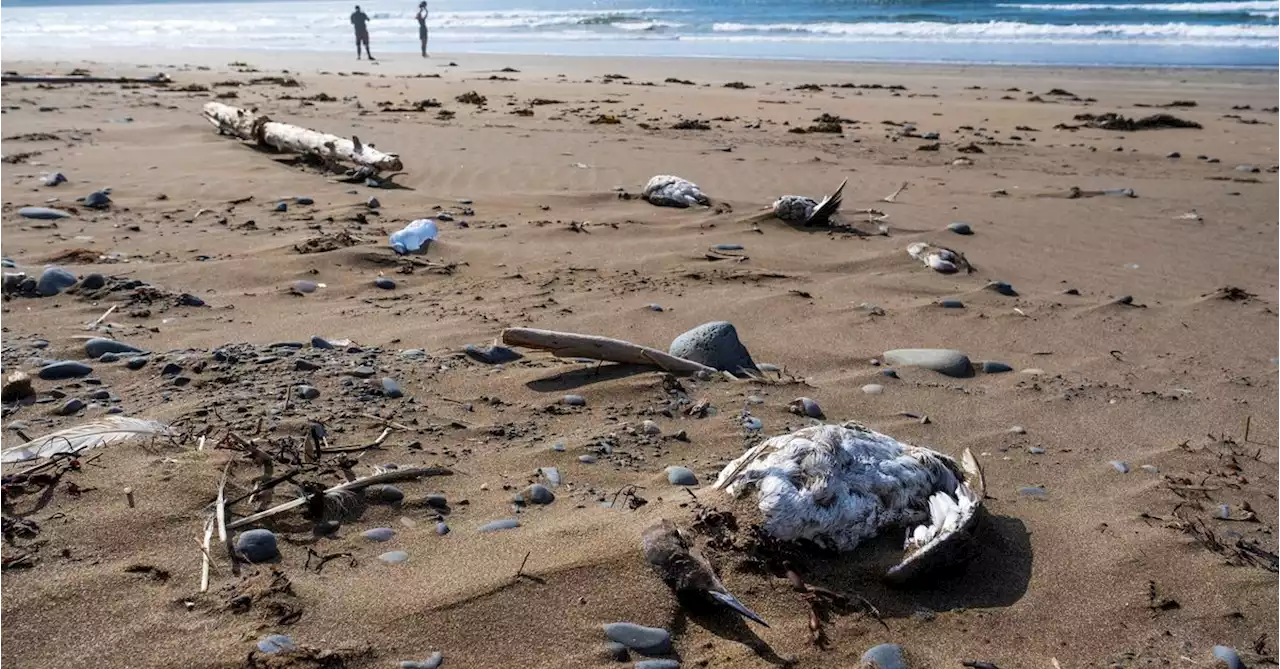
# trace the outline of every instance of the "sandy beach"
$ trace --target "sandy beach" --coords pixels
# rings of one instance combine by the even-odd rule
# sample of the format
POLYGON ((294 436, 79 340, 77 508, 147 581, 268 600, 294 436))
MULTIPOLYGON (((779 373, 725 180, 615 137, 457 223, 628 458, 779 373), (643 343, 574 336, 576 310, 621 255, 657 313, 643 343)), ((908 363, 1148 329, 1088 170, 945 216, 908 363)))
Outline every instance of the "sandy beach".
POLYGON ((670 630, 680 667, 852 667, 876 643, 901 644, 914 667, 1208 667, 1216 644, 1236 649, 1248 667, 1275 665, 1277 637, 1277 73, 1247 70, 1133 70, 864 65, 843 63, 397 54, 375 64, 323 53, 125 51, 56 61, 5 50, 7 73, 143 77, 164 72, 172 84, 4 84, 2 245, 7 272, 39 277, 49 264, 105 283, 41 297, 5 289, 2 370, 32 374, 36 400, 4 404, 3 447, 119 412, 172 425, 175 438, 112 443, 35 477, 8 478, 36 462, 4 465, 3 662, 14 667, 388 667, 442 652, 445 667, 612 667, 601 625, 621 620, 670 630), (957 456, 968 447, 985 466, 988 515, 962 568, 901 590, 877 578, 902 537, 845 556, 811 554, 799 568, 809 581, 873 604, 826 616, 823 645, 812 642, 809 606, 784 578, 748 570, 732 549, 705 548, 729 589, 771 624, 766 628, 681 605, 640 556, 640 531, 662 517, 690 527, 697 515, 726 502, 709 484, 758 437, 742 427, 746 410, 773 436, 816 422, 787 410, 801 395, 818 401, 829 423, 854 420, 899 439, 957 456), (731 322, 756 361, 778 367, 763 380, 671 379, 652 369, 590 364, 521 348, 524 358, 495 366, 465 355, 465 345, 489 345, 509 326, 609 336, 665 350, 682 331, 720 319, 731 322), (200 593, 203 531, 225 470, 234 518, 387 465, 447 468, 451 474, 396 482, 402 502, 369 500, 328 535, 296 509, 256 524, 278 535, 278 560, 235 566, 214 536, 209 590, 200 593), (218 134, 200 112, 212 100, 370 144, 403 160, 394 188, 369 188, 218 134), (951 348, 1014 370, 959 378, 879 361, 895 348, 951 348), (763 215, 785 193, 819 198, 845 180, 842 228, 803 228, 763 215), (659 173, 697 182, 711 208, 657 208, 636 196, 659 173), (387 236, 418 218, 436 219, 440 237, 423 256, 396 257, 387 236), (940 275, 907 254, 914 241, 961 251, 975 271, 940 275), (1163 113, 1201 127, 1103 130, 1080 116, 1111 113, 1137 119, 1163 113), (112 338, 149 352, 141 366, 87 359, 88 337, 112 338), (245 443, 295 477, 249 500, 264 471, 245 443), (43 380, 36 372, 50 359, 90 364, 86 378, 43 380), (323 423, 329 450, 318 464, 297 461, 313 422, 323 423), (553 504, 513 507, 513 497, 535 482, 554 488, 553 504), (686 490, 667 482, 667 466, 689 467, 700 483, 686 490), (59 207, 71 217, 36 221, 18 213, 26 206, 59 207), (286 634, 299 650, 262 654, 259 639, 286 634), (97 211, 75 201, 105 187, 113 204, 97 211), (480 533, 483 524, 516 517, 516 529, 480 533), (395 531, 384 543, 361 534, 378 527, 395 531))

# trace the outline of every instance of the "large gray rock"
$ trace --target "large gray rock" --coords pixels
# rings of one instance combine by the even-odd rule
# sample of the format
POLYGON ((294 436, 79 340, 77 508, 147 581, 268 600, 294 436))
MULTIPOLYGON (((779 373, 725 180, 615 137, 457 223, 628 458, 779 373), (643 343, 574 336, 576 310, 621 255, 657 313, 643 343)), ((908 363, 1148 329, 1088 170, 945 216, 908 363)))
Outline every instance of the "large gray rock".
POLYGON ((604 632, 609 639, 625 645, 636 652, 646 655, 657 655, 669 652, 671 648, 671 640, 670 633, 664 629, 648 627, 626 622, 618 622, 604 625, 604 632))
POLYGON ((144 353, 145 351, 123 342, 115 340, 103 338, 91 338, 85 342, 85 353, 88 358, 97 359, 106 353, 144 353))
POLYGON ((698 484, 697 478, 694 472, 687 468, 682 466, 668 466, 666 471, 669 482, 674 485, 687 486, 694 486, 698 484))
POLYGON ((1219 662, 1228 669, 1244 669, 1244 665, 1236 649, 1227 646, 1217 645, 1212 648, 1212 653, 1219 662))
POLYGON ((896 349, 885 352, 883 357, 886 363, 898 366, 914 366, 932 370, 949 376, 962 378, 973 375, 972 363, 969 358, 960 351, 944 349, 896 349))
POLYGON ((237 553, 253 563, 265 562, 279 555, 276 535, 269 530, 261 529, 253 529, 244 532, 237 538, 235 546, 237 553))
POLYGON ((909 665, 906 660, 902 647, 896 644, 880 644, 869 649, 861 657, 859 669, 908 669, 909 665))
POLYGON ((730 322, 719 321, 703 324, 674 338, 668 350, 671 355, 690 360, 721 370, 736 372, 740 370, 757 371, 757 367, 746 348, 741 342, 734 326, 730 322))
POLYGON ((75 275, 59 267, 51 266, 44 270, 37 282, 37 293, 43 297, 53 296, 76 284, 78 280, 75 275))
POLYGON ((89 366, 75 361, 55 361, 40 368, 37 373, 38 377, 43 380, 63 380, 87 376, 92 373, 93 369, 89 366))
POLYGON ((527 487, 516 496, 516 500, 520 503, 527 504, 544 505, 552 503, 555 499, 554 493, 548 488, 540 484, 533 484, 527 487))
POLYGON ((19 210, 19 215, 26 218, 41 220, 53 220, 71 217, 71 214, 61 210, 43 207, 24 207, 19 210))

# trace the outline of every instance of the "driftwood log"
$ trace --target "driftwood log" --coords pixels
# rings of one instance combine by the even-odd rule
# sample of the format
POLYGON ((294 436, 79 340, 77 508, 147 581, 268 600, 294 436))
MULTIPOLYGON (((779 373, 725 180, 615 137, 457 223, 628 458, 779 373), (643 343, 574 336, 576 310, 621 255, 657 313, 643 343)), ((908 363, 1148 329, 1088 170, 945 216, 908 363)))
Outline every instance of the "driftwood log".
POLYGON ((29 75, 7 74, 0 77, 0 83, 9 84, 23 83, 44 84, 137 84, 166 85, 173 82, 164 72, 148 77, 106 77, 69 75, 65 76, 51 75, 29 75))
POLYGON ((314 155, 329 161, 344 161, 371 168, 377 171, 396 171, 404 168, 398 155, 375 150, 372 146, 361 143, 358 137, 347 139, 333 135, 284 123, 275 122, 265 115, 258 115, 246 110, 215 102, 208 102, 203 109, 203 116, 223 134, 227 134, 284 152, 314 155))
POLYGON ((502 342, 507 345, 548 351, 559 357, 579 357, 612 362, 656 367, 668 372, 678 374, 690 374, 702 371, 719 374, 717 369, 693 361, 677 357, 660 350, 620 340, 597 336, 526 328, 509 328, 502 331, 502 342))

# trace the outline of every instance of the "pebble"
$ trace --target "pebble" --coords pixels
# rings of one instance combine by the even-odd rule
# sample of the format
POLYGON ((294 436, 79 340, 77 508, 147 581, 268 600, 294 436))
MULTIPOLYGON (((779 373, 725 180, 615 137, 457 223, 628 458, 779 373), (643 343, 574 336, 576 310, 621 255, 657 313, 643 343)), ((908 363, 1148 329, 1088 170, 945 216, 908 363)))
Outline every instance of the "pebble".
POLYGON ((972 235, 973 233, 971 226, 967 223, 963 222, 952 222, 947 227, 948 230, 956 234, 963 235, 972 235))
POLYGON ((379 200, 375 197, 370 197, 366 204, 369 209, 378 209, 381 205, 379 200))
POLYGON ((655 303, 647 304, 646 308, 652 311, 657 312, 663 312, 664 308, 660 305, 655 303))
POLYGON ((882 393, 884 389, 882 385, 878 384, 866 384, 860 389, 866 394, 878 394, 882 393))
POLYGON ((1014 426, 1010 427, 1009 432, 1016 434, 1026 434, 1027 430, 1023 426, 1014 426))
POLYGON ((295 387, 295 393, 299 398, 309 400, 317 399, 321 393, 317 388, 309 385, 303 385, 295 387))
POLYGON ((77 283, 76 276, 61 267, 49 266, 43 271, 36 284, 36 292, 43 297, 47 297, 55 295, 77 283))
POLYGON ((26 218, 41 220, 55 220, 69 217, 72 215, 64 211, 43 207, 24 207, 19 210, 19 215, 26 218))
POLYGON ((1029 368, 1023 369, 1020 373, 1027 375, 1035 376, 1044 375, 1044 370, 1037 368, 1029 368))
POLYGON ((687 468, 682 466, 669 466, 666 470, 667 476, 669 483, 673 485, 690 486, 698 485, 698 480, 694 472, 687 468))
POLYGON ((363 537, 369 540, 377 542, 383 542, 388 541, 394 537, 394 530, 390 528, 374 528, 361 533, 363 537))
POLYGON ((570 406, 585 406, 586 402, 585 398, 579 395, 570 394, 562 397, 561 403, 570 406))
POLYGON ((386 484, 375 484, 367 487, 364 492, 365 498, 372 502, 386 504, 394 504, 403 501, 405 495, 403 491, 394 485, 386 484))
POLYGON ((1017 492, 1020 495, 1042 499, 1047 498, 1047 490, 1042 486, 1025 486, 1019 488, 1017 492))
POLYGON ((909 665, 906 660, 903 648, 897 644, 880 644, 869 649, 861 656, 859 669, 908 669, 909 665))
POLYGON ((1027 449, 1029 454, 1036 455, 1042 455, 1046 453, 1045 449, 1040 447, 1030 447, 1027 449))
POLYGON ((553 450, 557 452, 566 452, 566 447, 563 441, 557 441, 552 447, 553 450))
POLYGON ((962 301, 953 299, 945 299, 940 301, 936 304, 942 308, 957 309, 966 308, 962 301))
POLYGON ((1108 463, 1117 471, 1122 474, 1126 474, 1130 471, 1130 467, 1126 462, 1118 460, 1113 460, 1108 463))
POLYGON ((741 369, 756 370, 757 368, 748 351, 739 339, 736 329, 730 322, 718 321, 703 324, 680 335, 673 340, 668 351, 671 355, 690 360, 724 371, 736 372, 741 369))
POLYGON ((679 661, 673 659, 663 658, 658 659, 649 659, 638 661, 633 665, 633 669, 678 669, 682 666, 679 661))
POLYGON ((604 648, 606 656, 613 661, 624 662, 630 659, 629 649, 623 644, 613 641, 605 643, 604 648))
POLYGON ((62 416, 68 416, 76 414, 85 407, 85 402, 77 398, 74 398, 69 400, 55 412, 62 416))
POLYGON ((554 487, 558 487, 562 482, 560 471, 555 467, 541 467, 538 472, 554 487))
POLYGON ((55 187, 68 181, 64 174, 60 172, 56 172, 46 175, 42 180, 42 184, 47 187, 55 187))
POLYGON ((397 564, 405 562, 409 559, 409 553, 402 551, 389 551, 378 556, 378 559, 391 564, 397 564))
POLYGON ((880 373, 883 376, 896 379, 900 378, 898 373, 895 369, 889 368, 883 368, 880 373))
POLYGON ((429 494, 424 498, 424 502, 426 505, 439 510, 444 510, 448 508, 447 498, 443 495, 437 494, 429 494))
POLYGON ((806 397, 800 397, 793 400, 789 405, 789 410, 793 413, 799 415, 803 415, 811 418, 820 419, 825 416, 819 404, 813 399, 806 397))
POLYGON ((83 377, 92 373, 93 367, 74 361, 55 361, 43 366, 38 370, 37 375, 41 380, 64 380, 83 377))
POLYGON ((286 212, 288 209, 288 203, 281 201, 276 204, 274 211, 279 212, 286 212))
POLYGON ((444 521, 437 521, 435 528, 438 535, 442 536, 448 534, 450 531, 450 529, 444 521))
POLYGON ((481 526, 478 531, 483 533, 505 530, 520 527, 520 522, 513 518, 512 518, 491 521, 481 526))
POLYGON ((380 289, 389 290, 394 289, 396 285, 395 281, 387 277, 378 277, 373 284, 380 289))
POLYGON ((444 657, 442 652, 437 651, 423 661, 399 661, 399 669, 438 669, 442 666, 444 657))
POLYGON ((264 529, 252 529, 242 533, 237 537, 235 547, 236 551, 250 562, 257 563, 268 561, 279 555, 276 535, 271 531, 264 529))
POLYGON ((596 456, 588 454, 583 454, 578 457, 579 462, 586 464, 593 464, 597 462, 596 456))
POLYGON ((105 389, 100 389, 93 392, 88 395, 89 399, 94 400, 107 400, 111 398, 111 392, 105 389))
POLYGON ((1001 281, 991 281, 986 286, 986 288, 1006 296, 1018 296, 1018 294, 1011 284, 1001 281))
POLYGON ((1174 151, 1169 153, 1164 157, 1171 159, 1176 159, 1181 157, 1180 152, 1174 151))
POLYGON ((85 342, 84 348, 86 356, 90 358, 100 358, 106 353, 145 353, 142 349, 137 348, 124 342, 103 338, 91 338, 85 342))
POLYGON ((162 376, 171 376, 176 375, 182 371, 182 366, 174 362, 167 362, 162 368, 160 372, 162 376))
POLYGON ((743 419, 742 424, 744 428, 750 431, 758 431, 763 429, 763 424, 760 419, 752 416, 748 416, 743 419))
POLYGON ((259 651, 268 654, 291 651, 296 649, 296 644, 288 635, 272 634, 262 637, 256 644, 259 651))
POLYGON ((1149 473, 1154 474, 1158 474, 1161 470, 1156 466, 1148 464, 1143 464, 1140 468, 1149 473))
POLYGON ((310 360, 300 358, 295 360, 294 367, 295 371, 314 371, 320 368, 320 365, 310 360))
POLYGON ((482 347, 469 344, 464 347, 465 354, 474 359, 489 364, 503 364, 522 359, 523 355, 509 348, 497 345, 482 347))
POLYGON ((311 336, 310 343, 313 348, 322 349, 332 349, 335 347, 324 338, 317 336, 311 336))
POLYGON ((314 204, 314 199, 310 197, 302 196, 293 198, 295 203, 301 205, 310 205, 314 204))
POLYGON ((127 359, 125 365, 127 369, 134 370, 138 370, 145 366, 149 360, 149 358, 145 356, 138 356, 127 359))
POLYGON ((712 248, 717 251, 735 251, 744 250, 744 246, 740 244, 729 243, 715 244, 712 248))
POLYGON ((357 378, 366 379, 375 375, 375 370, 367 365, 362 365, 348 372, 350 373, 348 374, 357 378))
POLYGON ((552 503, 555 499, 554 493, 548 488, 540 484, 532 484, 519 493, 516 497, 517 501, 530 504, 545 505, 552 503))
POLYGON ((396 381, 390 377, 386 377, 381 380, 382 393, 385 397, 392 398, 401 398, 404 394, 396 381))
POLYGON ((1251 173, 1259 173, 1260 169, 1253 165, 1245 164, 1235 166, 1234 170, 1238 172, 1251 173))
POLYGON ((981 363, 982 372, 990 374, 1004 373, 1013 371, 1013 367, 1004 363, 993 361, 985 361, 981 363))
POLYGON ((105 209, 110 206, 111 202, 110 198, 107 192, 99 190, 91 193, 84 198, 83 205, 88 208, 93 209, 105 209))
POLYGON ((298 280, 293 283, 293 287, 294 291, 302 293, 311 293, 318 289, 319 285, 316 281, 310 280, 298 280))
POLYGON ((955 377, 966 377, 972 375, 972 364, 969 358, 960 351, 944 349, 896 349, 885 352, 883 357, 886 363, 901 366, 914 366, 936 371, 945 375, 955 377))
POLYGON ((635 651, 645 655, 656 655, 666 653, 671 650, 671 637, 669 632, 660 628, 647 627, 626 622, 604 624, 604 633, 611 640, 622 644, 635 651))
POLYGON ((79 283, 79 287, 88 290, 96 290, 106 286, 106 277, 100 273, 92 273, 85 276, 79 283))
POLYGON ((1215 658, 1226 665, 1226 669, 1244 669, 1244 665, 1238 653, 1234 648, 1220 645, 1215 645, 1212 650, 1212 653, 1215 658))

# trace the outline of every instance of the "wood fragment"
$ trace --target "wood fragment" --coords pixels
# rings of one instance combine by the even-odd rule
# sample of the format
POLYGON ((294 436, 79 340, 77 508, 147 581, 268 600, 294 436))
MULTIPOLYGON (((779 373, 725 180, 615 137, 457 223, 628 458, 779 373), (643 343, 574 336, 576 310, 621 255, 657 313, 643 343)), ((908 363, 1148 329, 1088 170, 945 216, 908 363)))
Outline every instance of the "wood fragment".
MULTIPOLYGON (((435 467, 419 467, 391 471, 369 476, 334 486, 324 490, 323 495, 336 492, 358 490, 376 484, 429 476, 447 476, 452 475, 453 471, 447 468, 435 467)), ((304 505, 307 501, 307 497, 301 497, 233 522, 227 525, 227 529, 237 529, 257 522, 291 509, 304 505)))
POLYGON ((887 196, 881 199, 881 201, 889 203, 896 203, 896 197, 908 186, 908 182, 903 182, 894 192, 887 196))
POLYGON ((719 370, 699 363, 677 357, 656 349, 621 340, 598 336, 527 328, 509 328, 502 331, 503 344, 548 351, 557 357, 579 357, 618 363, 657 367, 671 373, 686 374, 703 371, 716 374, 719 370))
POLYGON ((106 77, 84 76, 32 75, 7 74, 0 77, 0 83, 8 84, 19 83, 48 84, 137 84, 166 85, 173 82, 167 74, 159 73, 149 77, 106 77))
POLYGON ((117 309, 118 305, 112 305, 109 309, 86 327, 87 330, 91 330, 95 328, 100 324, 112 313, 117 309))
POLYGON ((329 161, 344 161, 371 168, 378 171, 389 170, 394 171, 403 169, 403 164, 396 154, 381 152, 353 137, 348 139, 293 125, 271 121, 269 117, 216 102, 208 102, 203 109, 203 116, 222 133, 270 147, 279 151, 316 156, 329 161))
POLYGON ((209 553, 211 545, 211 541, 214 530, 214 519, 211 517, 206 520, 203 541, 200 545, 202 550, 203 557, 200 590, 201 593, 207 592, 209 587, 210 572, 212 560, 209 553))

